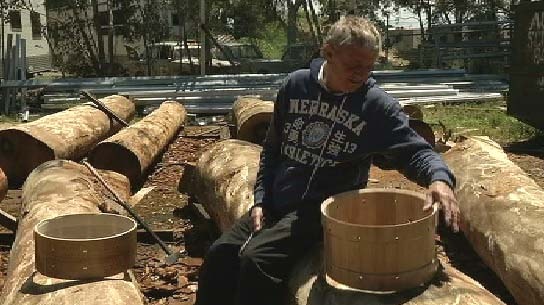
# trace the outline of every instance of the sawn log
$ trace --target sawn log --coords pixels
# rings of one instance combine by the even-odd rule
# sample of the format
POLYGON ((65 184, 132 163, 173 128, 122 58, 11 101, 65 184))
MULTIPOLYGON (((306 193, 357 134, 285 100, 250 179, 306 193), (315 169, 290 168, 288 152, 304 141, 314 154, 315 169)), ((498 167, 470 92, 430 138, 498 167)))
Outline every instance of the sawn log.
MULTIPOLYGON (((81 158, 99 142, 105 139, 119 130, 121 126, 118 122, 109 118, 105 113, 91 105, 86 104, 53 114, 45 116, 35 121, 0 130, 0 166, 4 171, 11 187, 19 187, 34 168, 44 162, 55 159, 62 159, 77 160, 81 158)), ((109 108, 126 121, 130 121, 135 114, 135 105, 126 98, 121 96, 110 96, 100 100, 109 108)))
MULTIPOLYGON (((7 305, 23 305, 38 304, 42 305, 95 304, 121 305, 128 304, 144 304, 138 288, 131 280, 126 272, 103 279, 84 281, 72 281, 49 278, 35 271, 33 228, 41 220, 63 215, 81 213, 100 213, 99 207, 111 203, 106 196, 107 192, 87 168, 74 162, 62 160, 54 160, 41 165, 32 172, 23 186, 21 216, 16 237, 10 255, 6 281, 0 296, 0 304, 7 305)), ((124 200, 128 199, 130 193, 128 179, 117 173, 106 171, 99 172, 124 200)))
POLYGON ((274 103, 270 101, 264 101, 252 96, 244 96, 237 99, 234 104, 232 111, 235 135, 236 139, 242 140, 258 144, 261 144, 265 137, 272 115, 274 108, 274 103))
POLYGON ((161 106, 138 122, 122 130, 118 133, 99 143, 88 155, 88 160, 95 168, 112 170, 128 177, 134 190, 141 184, 145 171, 176 135, 185 122, 186 114, 186 110, 180 103, 173 101, 168 101, 161 104, 161 106))
POLYGON ((444 159, 456 175, 458 187, 457 195, 463 220, 462 230, 475 250, 483 260, 502 280, 519 305, 539 305, 544 303, 544 190, 540 187, 520 168, 510 160, 499 144, 486 137, 474 137, 466 139, 444 154, 444 159))

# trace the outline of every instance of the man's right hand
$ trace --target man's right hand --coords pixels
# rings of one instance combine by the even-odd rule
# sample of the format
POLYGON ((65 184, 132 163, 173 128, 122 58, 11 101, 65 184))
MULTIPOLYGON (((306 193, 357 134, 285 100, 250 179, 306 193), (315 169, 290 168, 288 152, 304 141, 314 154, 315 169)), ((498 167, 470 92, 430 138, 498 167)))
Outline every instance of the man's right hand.
POLYGON ((256 206, 252 208, 251 213, 251 217, 253 221, 253 231, 255 232, 261 230, 263 225, 264 219, 264 212, 262 207, 260 206, 256 206))

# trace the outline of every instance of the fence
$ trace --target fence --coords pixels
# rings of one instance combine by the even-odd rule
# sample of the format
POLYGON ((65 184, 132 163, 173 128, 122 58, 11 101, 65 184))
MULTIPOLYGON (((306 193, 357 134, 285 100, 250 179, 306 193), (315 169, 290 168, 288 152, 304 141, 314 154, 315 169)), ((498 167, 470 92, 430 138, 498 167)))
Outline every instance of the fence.
POLYGON ((505 73, 510 65, 510 45, 513 22, 509 21, 498 21, 494 22, 481 22, 454 24, 433 25, 422 38, 420 29, 393 30, 389 35, 389 46, 393 50, 392 62, 402 62, 407 67, 412 69, 429 68, 448 69, 446 68, 463 69, 470 73, 505 73))

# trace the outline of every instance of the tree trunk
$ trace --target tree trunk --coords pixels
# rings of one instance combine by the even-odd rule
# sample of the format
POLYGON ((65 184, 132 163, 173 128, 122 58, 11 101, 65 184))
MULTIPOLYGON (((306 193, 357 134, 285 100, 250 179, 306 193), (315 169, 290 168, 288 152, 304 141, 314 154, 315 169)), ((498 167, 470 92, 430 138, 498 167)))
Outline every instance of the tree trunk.
POLYGON ((303 1, 299 0, 288 0, 287 3, 288 8, 287 19, 287 44, 288 46, 296 43, 298 29, 297 20, 298 10, 303 1))
POLYGON ((195 168, 190 190, 200 203, 205 204, 207 210, 222 232, 231 227, 238 218, 250 208, 253 203, 253 187, 258 169, 258 165, 261 148, 255 144, 238 140, 226 140, 213 145, 200 157, 195 168))
POLYGON ((424 42, 425 40, 425 29, 423 21, 423 18, 421 12, 422 8, 420 6, 418 10, 417 8, 417 13, 419 24, 421 35, 421 41, 424 42))
MULTIPOLYGON (((62 160, 54 160, 41 165, 29 176, 23 188, 21 213, 22 217, 19 222, 16 238, 11 250, 7 274, 7 279, 0 295, 0 304, 9 305, 23 305, 30 304, 51 305, 74 304, 144 304, 137 286, 128 277, 126 272, 100 280, 80 281, 71 281, 50 278, 42 275, 35 271, 33 229, 39 221, 57 216, 81 213, 98 213, 101 205, 109 203, 108 193, 86 167, 70 161, 62 160)), ((125 201, 129 198, 129 184, 127 178, 114 172, 102 171, 100 173, 125 201)))
MULTIPOLYGON (((308 255, 296 265, 289 282, 289 289, 293 297, 290 303, 298 305, 377 305, 396 304, 419 305, 452 305, 456 304, 475 305, 499 305, 503 303, 479 284, 451 266, 447 261, 443 253, 439 254, 443 268, 430 286, 414 291, 389 295, 368 294, 344 290, 327 285, 320 274, 323 267, 322 244, 314 251, 310 250, 308 255)), ((203 204, 222 231, 228 229, 253 203, 253 187, 258 169, 259 157, 261 149, 256 145, 242 141, 234 140, 228 140, 212 145, 198 160, 194 174, 192 183, 194 195, 199 202, 203 204)))
POLYGON ((104 67, 105 59, 104 44, 101 26, 98 8, 98 0, 91 0, 92 9, 93 15, 93 21, 95 29, 97 41, 98 63, 99 69, 96 73, 102 74, 102 68, 104 67))
MULTIPOLYGON (((80 105, 67 110, 43 117, 36 121, 0 130, 0 166, 4 171, 11 187, 19 187, 34 168, 46 161, 56 159, 64 159, 77 160, 86 155, 89 150, 102 140, 117 132, 122 127, 119 123, 109 118, 105 113, 91 105, 80 105)), ((101 100, 105 105, 125 121, 129 121, 133 118, 135 111, 134 104, 126 98, 119 96, 111 96, 101 100)))
POLYGON ((310 15, 310 14, 307 4, 303 5, 303 8, 307 21, 314 45, 320 45, 318 39, 314 30, 313 21, 310 15))
POLYGON ((444 158, 457 177, 458 183, 457 195, 463 217, 463 231, 474 248, 484 261, 503 281, 519 305, 531 305, 544 304, 544 221, 544 191, 516 165, 510 161, 499 145, 485 137, 473 137, 465 140, 445 154, 444 158))
POLYGON ((258 144, 261 144, 265 137, 273 112, 274 102, 264 101, 254 97, 241 97, 233 104, 233 119, 235 127, 235 138, 241 140, 247 141, 258 144))
POLYGON ((183 125, 186 117, 186 110, 179 102, 172 101, 162 103, 160 107, 138 122, 122 130, 118 133, 107 139, 101 142, 89 153, 88 158, 89 162, 96 168, 112 170, 128 177, 131 183, 133 189, 135 189, 141 184, 143 175, 147 169, 177 134, 179 130, 183 125))
POLYGON ((337 11, 336 0, 329 0, 328 3, 329 14, 329 18, 328 22, 329 24, 333 24, 334 22, 338 21, 338 17, 337 11))
POLYGON ((319 45, 317 46, 321 47, 323 44, 323 37, 321 31, 320 24, 316 13, 314 8, 312 0, 307 0, 308 8, 309 6, 310 11, 316 30, 317 40, 319 45))
POLYGON ((6 196, 8 189, 8 181, 6 176, 0 167, 0 202, 6 196))
POLYGON ((84 24, 85 20, 80 19, 78 10, 80 9, 76 6, 72 7, 72 14, 73 12, 75 18, 75 22, 86 47, 86 50, 89 54, 91 62, 97 74, 101 72, 100 64, 98 59, 97 58, 92 44, 91 43, 91 39, 89 36, 92 34, 88 34, 85 29, 84 24))

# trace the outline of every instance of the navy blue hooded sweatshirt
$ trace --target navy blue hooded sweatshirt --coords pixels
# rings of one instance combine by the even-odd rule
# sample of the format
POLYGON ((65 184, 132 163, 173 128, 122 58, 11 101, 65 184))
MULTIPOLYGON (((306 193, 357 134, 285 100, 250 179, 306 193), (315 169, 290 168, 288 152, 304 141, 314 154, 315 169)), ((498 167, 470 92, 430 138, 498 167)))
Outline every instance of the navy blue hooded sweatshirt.
POLYGON ((405 176, 423 186, 428 186, 431 182, 439 180, 445 182, 453 188, 455 184, 455 178, 440 157, 425 140, 415 133, 408 125, 408 119, 399 103, 376 85, 375 80, 371 78, 355 92, 347 94, 335 94, 327 91, 317 80, 324 59, 316 59, 311 64, 309 69, 299 70, 290 74, 284 82, 278 93, 273 115, 260 158, 260 167, 257 177, 254 194, 255 203, 270 211, 283 212, 295 209, 297 204, 304 202, 320 203, 331 195, 350 190, 366 187, 372 158, 379 159, 402 172, 405 176))

